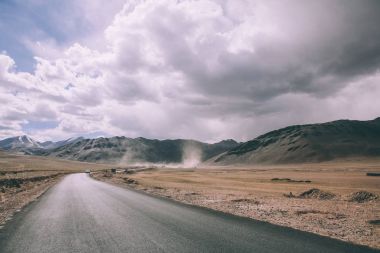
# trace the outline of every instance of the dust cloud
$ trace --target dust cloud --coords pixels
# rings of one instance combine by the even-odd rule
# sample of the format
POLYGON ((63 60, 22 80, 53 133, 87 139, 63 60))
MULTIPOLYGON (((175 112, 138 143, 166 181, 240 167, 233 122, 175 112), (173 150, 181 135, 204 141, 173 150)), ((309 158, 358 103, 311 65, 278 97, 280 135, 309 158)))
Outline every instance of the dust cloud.
POLYGON ((122 157, 118 162, 118 166, 129 166, 150 167, 154 167, 161 168, 165 167, 170 168, 194 168, 201 164, 202 160, 202 150, 200 146, 196 143, 190 141, 184 143, 182 149, 182 161, 178 163, 174 163, 160 162, 157 163, 153 162, 141 161, 141 155, 138 151, 130 149, 127 150, 122 157))
POLYGON ((192 168, 198 166, 201 162, 202 152, 201 148, 197 145, 193 143, 186 143, 183 148, 182 166, 186 168, 192 168))

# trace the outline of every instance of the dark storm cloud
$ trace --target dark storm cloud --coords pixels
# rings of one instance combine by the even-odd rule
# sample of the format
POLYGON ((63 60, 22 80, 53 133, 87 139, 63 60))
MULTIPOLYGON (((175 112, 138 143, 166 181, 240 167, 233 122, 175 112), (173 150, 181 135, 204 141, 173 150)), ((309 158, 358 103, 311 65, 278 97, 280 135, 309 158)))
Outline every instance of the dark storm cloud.
MULTIPOLYGON (((303 3, 303 7, 289 13, 285 12, 292 7, 285 8, 281 18, 290 19, 283 28, 290 37, 285 40, 276 36, 257 35, 252 42, 253 52, 230 53, 221 48, 218 56, 219 68, 213 71, 207 71, 207 67, 202 65, 201 61, 192 61, 199 66, 195 69, 183 69, 196 86, 211 95, 215 94, 229 96, 233 95, 249 97, 255 100, 263 100, 286 93, 295 93, 300 92, 323 97, 331 95, 349 84, 349 81, 363 75, 367 75, 379 70, 380 62, 380 31, 378 24, 380 24, 380 1, 320 1, 319 13, 314 13, 316 9, 310 8, 315 4, 310 1, 305 1, 310 4, 303 3), (312 32, 308 31, 308 24, 312 32)), ((291 1, 292 5, 297 5, 297 1, 291 1)), ((280 27, 282 23, 277 23, 280 27)), ((187 59, 191 57, 183 57, 187 59)))
MULTIPOLYGON (((51 111, 40 112, 52 121, 60 122, 56 128, 37 133, 42 136, 57 136, 99 131, 112 135, 143 136, 155 138, 191 138, 216 141, 223 138, 250 139, 261 133, 288 125, 325 121, 343 118, 369 119, 380 115, 379 87, 380 77, 380 1, 306 0, 268 0, 264 1, 246 0, 202 0, 198 1, 143 0, 127 2, 104 32, 104 47, 94 48, 85 44, 75 43, 57 57, 38 57, 35 72, 30 74, 16 72, 14 60, 0 53, 0 99, 18 110, 14 112, 8 108, 0 109, 0 118, 9 120, 17 128, 22 120, 36 114, 35 109, 39 104, 48 105, 51 111), (68 84, 74 84, 68 90, 68 84)), ((87 22, 98 16, 98 8, 91 8, 92 1, 88 0, 87 22)), ((41 44, 43 49, 49 45, 53 47, 45 51, 60 52, 62 48, 54 48, 54 44, 41 44)), ((98 0, 95 7, 102 6, 98 0)))

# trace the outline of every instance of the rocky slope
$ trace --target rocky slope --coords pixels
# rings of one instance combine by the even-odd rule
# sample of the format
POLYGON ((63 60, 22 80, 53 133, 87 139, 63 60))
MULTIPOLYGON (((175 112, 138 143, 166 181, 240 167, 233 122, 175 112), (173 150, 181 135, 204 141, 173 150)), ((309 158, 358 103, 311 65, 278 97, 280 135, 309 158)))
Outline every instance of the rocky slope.
POLYGON ((51 141, 41 142, 39 143, 43 148, 48 149, 58 148, 58 147, 66 145, 84 139, 83 137, 79 137, 75 138, 71 138, 64 140, 55 142, 51 141))
POLYGON ((209 160, 208 163, 221 165, 240 164, 271 163, 290 163, 315 162, 360 157, 380 157, 380 118, 368 121, 341 120, 320 124, 299 125, 291 126, 267 133, 247 142, 243 143, 228 151, 209 160))

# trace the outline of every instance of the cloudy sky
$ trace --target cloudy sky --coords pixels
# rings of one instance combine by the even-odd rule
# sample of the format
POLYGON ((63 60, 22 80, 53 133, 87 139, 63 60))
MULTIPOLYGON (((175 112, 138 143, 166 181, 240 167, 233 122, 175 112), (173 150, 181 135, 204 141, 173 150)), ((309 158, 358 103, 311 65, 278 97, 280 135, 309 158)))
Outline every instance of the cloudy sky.
POLYGON ((23 134, 27 134, 39 140, 57 140, 77 136, 89 137, 123 135, 131 137, 163 138, 191 138, 211 142, 229 138, 248 140, 268 131, 294 124, 312 123, 343 119, 369 120, 380 116, 380 1, 288 0, 277 1, 233 0, 145 0, 64 0, 1 0, 0 6, 0 138, 23 134))

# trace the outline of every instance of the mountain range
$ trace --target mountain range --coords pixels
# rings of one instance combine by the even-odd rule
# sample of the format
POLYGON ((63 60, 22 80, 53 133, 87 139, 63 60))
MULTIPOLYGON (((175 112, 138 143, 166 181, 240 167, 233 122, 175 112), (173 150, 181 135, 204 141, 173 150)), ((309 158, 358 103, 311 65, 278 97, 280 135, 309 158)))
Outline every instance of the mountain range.
POLYGON ((269 132, 247 142, 239 143, 233 140, 225 140, 212 144, 186 139, 167 140, 147 139, 142 137, 136 138, 129 138, 122 136, 118 136, 107 138, 102 137, 93 139, 86 139, 82 137, 55 142, 38 142, 27 136, 20 136, 8 138, 0 141, 0 149, 13 152, 20 152, 26 154, 56 157, 66 159, 90 162, 119 163, 182 163, 188 166, 194 166, 201 162, 211 165, 258 164, 298 163, 307 162, 319 162, 337 159, 372 157, 380 157, 380 118, 368 121, 346 120, 340 120, 319 124, 295 125, 269 132))
POLYGON ((380 157, 380 118, 368 121, 346 120, 341 120, 319 124, 297 125, 287 127, 267 133, 247 142, 241 144, 211 159, 208 163, 216 165, 247 164, 257 164, 270 163, 274 164, 287 163, 318 162, 340 159, 368 157, 380 157))
POLYGON ((117 137, 107 138, 83 139, 52 149, 45 150, 39 154, 73 160, 92 162, 111 162, 134 163, 184 163, 188 162, 192 164, 196 164, 211 158, 232 148, 239 144, 233 140, 227 140, 212 144, 205 143, 197 141, 180 139, 174 140, 159 140, 142 138, 142 137, 137 138, 117 137))
POLYGON ((102 137, 93 139, 86 139, 82 137, 69 139, 56 142, 39 142, 34 140, 27 135, 8 138, 0 141, 0 149, 8 151, 32 155, 48 156, 80 161, 92 162, 131 163, 185 163, 192 166, 211 158, 232 148, 240 144, 233 140, 224 140, 218 143, 210 144, 198 141, 181 139, 171 140, 164 140, 148 139, 140 137, 138 138, 129 138, 122 136, 117 136, 109 138, 102 137))

